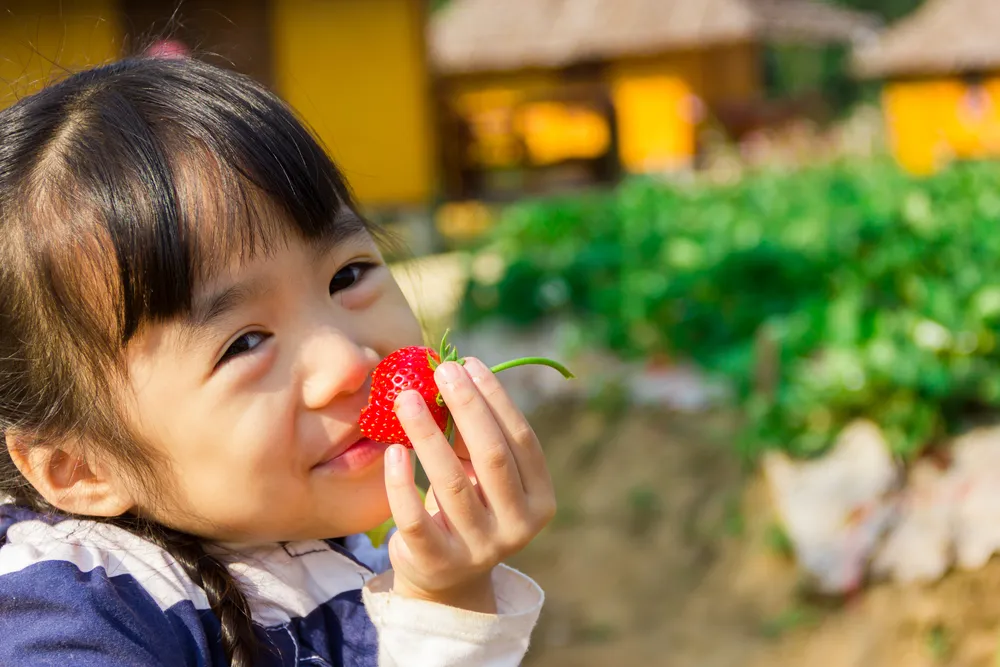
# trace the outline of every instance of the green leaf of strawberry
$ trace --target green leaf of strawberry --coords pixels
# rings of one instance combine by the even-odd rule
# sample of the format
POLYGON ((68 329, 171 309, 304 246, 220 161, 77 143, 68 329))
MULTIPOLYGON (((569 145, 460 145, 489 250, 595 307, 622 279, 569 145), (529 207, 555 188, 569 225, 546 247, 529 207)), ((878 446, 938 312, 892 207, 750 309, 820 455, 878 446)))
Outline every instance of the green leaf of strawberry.
MULTIPOLYGON (((462 362, 455 347, 447 342, 449 332, 445 332, 438 351, 424 346, 408 346, 395 351, 383 359, 374 370, 372 376, 372 385, 367 406, 362 411, 359 422, 363 435, 377 442, 413 446, 394 413, 394 404, 397 397, 403 391, 413 389, 420 393, 439 428, 450 437, 452 429, 450 415, 440 395, 434 379, 434 372, 439 365, 446 361, 462 362)), ((549 366, 557 370, 566 378, 573 378, 573 374, 557 362, 542 357, 529 357, 499 364, 491 369, 495 373, 521 365, 536 364, 549 366)))

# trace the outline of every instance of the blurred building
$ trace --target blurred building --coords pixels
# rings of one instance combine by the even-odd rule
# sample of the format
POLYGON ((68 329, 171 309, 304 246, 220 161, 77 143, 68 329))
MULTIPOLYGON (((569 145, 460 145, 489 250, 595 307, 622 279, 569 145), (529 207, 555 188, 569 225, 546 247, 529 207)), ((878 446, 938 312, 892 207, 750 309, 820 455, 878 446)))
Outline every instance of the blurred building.
POLYGON ((73 70, 135 53, 160 35, 171 39, 154 47, 164 54, 191 49, 197 56, 247 73, 271 85, 287 99, 323 140, 346 173, 362 203, 372 210, 405 211, 425 208, 434 196, 437 180, 434 132, 425 42, 426 0, 156 0, 0 0, 0 81, 7 104, 17 96, 30 93, 66 69, 73 70))
POLYGON ((927 174, 951 160, 1000 156, 1000 0, 928 0, 923 6, 885 31, 875 43, 857 51, 856 68, 862 76, 884 79, 883 100, 884 112, 894 154, 903 166, 916 173, 927 174))
POLYGON ((451 199, 498 198, 548 190, 555 186, 613 182, 621 172, 644 173, 672 171, 692 167, 697 157, 696 125, 706 115, 720 122, 734 136, 746 131, 767 116, 767 47, 774 44, 816 48, 871 36, 878 23, 867 15, 808 0, 454 0, 432 18, 429 43, 440 109, 443 175, 446 192, 451 199))

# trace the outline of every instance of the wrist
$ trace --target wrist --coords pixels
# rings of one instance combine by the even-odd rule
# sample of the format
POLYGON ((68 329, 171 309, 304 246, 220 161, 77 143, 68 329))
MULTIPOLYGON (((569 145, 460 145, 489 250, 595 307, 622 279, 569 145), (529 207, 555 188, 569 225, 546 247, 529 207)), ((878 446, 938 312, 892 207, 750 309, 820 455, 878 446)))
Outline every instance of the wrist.
POLYGON ((400 596, 444 605, 468 611, 487 614, 497 614, 495 593, 490 572, 462 585, 447 589, 430 591, 414 586, 399 576, 398 571, 394 576, 393 593, 400 596))

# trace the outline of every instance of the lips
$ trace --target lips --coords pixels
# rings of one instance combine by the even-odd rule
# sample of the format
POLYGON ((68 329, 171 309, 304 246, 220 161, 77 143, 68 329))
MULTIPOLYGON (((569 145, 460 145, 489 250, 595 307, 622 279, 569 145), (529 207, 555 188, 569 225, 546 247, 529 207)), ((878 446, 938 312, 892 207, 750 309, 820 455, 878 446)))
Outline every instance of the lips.
POLYGON ((366 471, 383 459, 388 446, 366 438, 360 438, 347 445, 331 449, 327 456, 319 463, 313 467, 312 471, 318 473, 334 473, 341 475, 367 474, 366 471))
POLYGON ((355 432, 349 440, 343 440, 332 447, 325 452, 320 461, 312 467, 315 468, 328 464, 341 456, 349 450, 360 443, 365 439, 361 437, 360 432, 355 432))
MULTIPOLYGON (((360 427, 355 420, 351 428, 325 450, 317 463, 312 466, 312 470, 325 469, 323 470, 338 469, 344 471, 367 467, 375 457, 379 459, 385 447, 362 436, 360 427)), ((362 409, 366 405, 371 383, 370 375, 355 396, 359 405, 350 407, 345 405, 345 412, 349 414, 360 414, 362 409)))

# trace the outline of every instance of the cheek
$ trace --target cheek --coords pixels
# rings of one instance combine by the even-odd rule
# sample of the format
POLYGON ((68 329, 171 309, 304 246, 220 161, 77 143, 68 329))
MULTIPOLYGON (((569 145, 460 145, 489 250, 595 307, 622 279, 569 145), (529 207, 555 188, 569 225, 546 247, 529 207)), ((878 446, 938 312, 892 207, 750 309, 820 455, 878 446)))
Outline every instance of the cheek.
POLYGON ((138 422, 139 432, 148 445, 171 461, 171 474, 180 495, 199 505, 198 499, 216 489, 228 494, 245 495, 258 484, 250 484, 250 480, 268 479, 285 476, 296 461, 293 445, 293 420, 289 415, 287 392, 265 390, 255 393, 251 402, 228 402, 206 397, 201 400, 165 393, 155 405, 141 400, 137 406, 143 418, 138 422))
POLYGON ((177 513, 193 525, 180 527, 202 533, 211 526, 224 531, 244 531, 256 521, 275 514, 289 520, 288 514, 300 510, 303 480, 299 470, 301 456, 297 453, 290 420, 284 418, 282 407, 262 401, 231 412, 225 407, 211 411, 192 409, 172 427, 172 441, 160 445, 172 451, 175 504, 184 511, 177 513), (274 508, 274 498, 283 498, 283 508, 274 508))
POLYGON ((367 294, 368 299, 344 300, 345 311, 344 315, 350 322, 349 328, 357 341, 373 349, 383 356, 399 348, 411 345, 419 345, 423 343, 422 329, 418 320, 403 293, 387 270, 381 278, 376 290, 367 294))
POLYGON ((380 323, 374 328, 385 332, 385 338, 375 349, 384 355, 402 347, 413 345, 419 345, 423 343, 423 335, 421 326, 413 310, 395 281, 390 281, 383 298, 383 304, 377 317, 380 323))
POLYGON ((214 407, 193 406, 186 421, 184 452, 196 467, 214 467, 225 476, 227 467, 235 474, 276 473, 279 469, 279 463, 286 465, 293 463, 294 445, 294 406, 290 400, 287 389, 262 385, 251 397, 249 401, 214 401, 209 404, 214 407))

